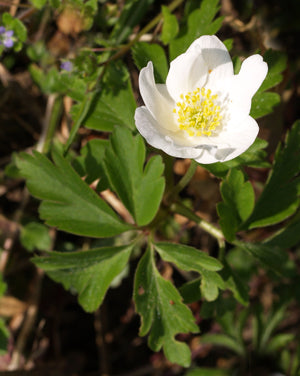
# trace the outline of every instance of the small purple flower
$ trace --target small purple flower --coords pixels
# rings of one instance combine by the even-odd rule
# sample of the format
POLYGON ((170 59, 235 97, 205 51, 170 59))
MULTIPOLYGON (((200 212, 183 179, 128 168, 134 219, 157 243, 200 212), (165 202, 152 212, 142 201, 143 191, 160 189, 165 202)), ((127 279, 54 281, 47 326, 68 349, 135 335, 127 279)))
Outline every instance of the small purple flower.
POLYGON ((8 48, 10 48, 14 45, 13 34, 14 36, 14 31, 12 30, 6 30, 4 26, 0 26, 0 46, 1 44, 8 48))
POLYGON ((65 61, 61 63, 60 68, 63 70, 65 70, 69 72, 72 71, 73 67, 73 65, 71 61, 65 61))

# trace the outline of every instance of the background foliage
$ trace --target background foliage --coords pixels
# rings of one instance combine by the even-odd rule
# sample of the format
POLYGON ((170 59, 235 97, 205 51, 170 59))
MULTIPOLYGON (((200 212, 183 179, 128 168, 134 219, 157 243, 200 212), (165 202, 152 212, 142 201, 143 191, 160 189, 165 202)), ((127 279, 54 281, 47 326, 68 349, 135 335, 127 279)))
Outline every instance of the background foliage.
POLYGON ((12 33, 12 46, 8 47, 0 33, 1 146, 0 227, 1 232, 0 287, 0 370, 55 375, 71 375, 116 374, 209 376, 228 375, 300 375, 299 314, 300 286, 299 282, 300 226, 299 208, 300 134, 298 83, 299 48, 294 37, 299 31, 299 1, 263 1, 175 0, 171 2, 150 0, 107 1, 103 0, 32 0, 1 4, 1 26, 12 33), (172 60, 187 49, 200 35, 217 34, 229 48, 237 74, 244 58, 254 53, 262 54, 269 67, 268 75, 252 101, 251 114, 260 124, 260 136, 245 153, 228 162, 202 165, 186 160, 176 160, 147 146, 134 127, 134 111, 141 101, 138 89, 138 73, 151 59, 157 83, 164 83, 172 60))

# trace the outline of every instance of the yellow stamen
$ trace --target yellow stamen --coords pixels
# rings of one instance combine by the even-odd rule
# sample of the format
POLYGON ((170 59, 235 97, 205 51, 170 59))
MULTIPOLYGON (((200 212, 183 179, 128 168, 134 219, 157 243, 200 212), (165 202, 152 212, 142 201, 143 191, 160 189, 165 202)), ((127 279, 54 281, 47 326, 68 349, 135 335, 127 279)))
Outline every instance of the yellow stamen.
POLYGON ((178 115, 177 120, 179 124, 179 128, 187 132, 190 137, 197 136, 197 137, 204 136, 211 136, 214 131, 220 126, 222 117, 220 113, 221 109, 215 102, 218 97, 217 93, 213 95, 210 89, 206 89, 202 87, 195 90, 184 95, 180 95, 181 102, 179 102, 175 105, 179 108, 172 111, 178 115))

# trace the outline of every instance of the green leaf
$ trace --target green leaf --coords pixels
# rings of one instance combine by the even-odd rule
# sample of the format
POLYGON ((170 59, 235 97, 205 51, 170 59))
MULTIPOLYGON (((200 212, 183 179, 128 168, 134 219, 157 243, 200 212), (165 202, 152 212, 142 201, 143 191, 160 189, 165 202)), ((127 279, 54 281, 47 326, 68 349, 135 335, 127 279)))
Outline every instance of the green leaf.
POLYGON ((233 43, 234 43, 233 39, 230 38, 230 39, 223 40, 223 43, 228 51, 231 51, 233 47, 233 43))
POLYGON ((268 245, 257 243, 245 243, 239 242, 237 247, 249 253, 253 256, 261 263, 266 267, 271 269, 277 273, 281 274, 285 273, 284 267, 288 259, 287 253, 278 247, 269 247, 268 245))
POLYGON ((240 224, 246 220, 252 212, 254 205, 254 192, 250 182, 244 182, 244 175, 239 169, 232 169, 228 174, 226 178, 221 185, 221 194, 224 201, 217 205, 217 210, 220 217, 220 225, 225 236, 228 241, 233 241, 235 238, 235 233, 239 228, 240 224))
POLYGON ((45 257, 34 257, 32 260, 36 265, 46 271, 49 276, 55 281, 63 284, 65 289, 73 288, 78 292, 79 296, 78 300, 81 306, 88 312, 92 312, 96 310, 102 302, 107 291, 113 279, 119 275, 126 266, 132 249, 132 245, 127 246, 113 247, 106 247, 94 249, 86 251, 72 252, 65 253, 52 251, 45 257))
MULTIPOLYGON (((0 319, 0 355, 3 355, 7 353, 8 349, 8 339, 10 335, 10 333, 6 325, 5 321, 1 318, 0 319)), ((1 272, 0 275, 0 297, 3 296, 6 291, 7 287, 6 283, 3 281, 3 277, 1 272)))
POLYGON ((228 335, 224 334, 207 334, 203 336, 201 336, 201 343, 208 343, 219 346, 227 348, 239 355, 241 356, 245 355, 242 347, 238 341, 234 338, 228 335))
POLYGON ((283 77, 281 73, 286 69, 287 61, 287 55, 279 51, 268 49, 262 58, 267 62, 268 66, 268 73, 264 81, 258 91, 258 92, 262 92, 273 87, 277 85, 282 81, 283 77))
POLYGON ((281 82, 283 77, 281 73, 286 67, 286 62, 287 60, 286 55, 278 51, 269 50, 264 54, 264 59, 268 65, 268 72, 266 77, 264 81, 259 89, 254 96, 252 100, 252 104, 251 108, 250 115, 251 116, 256 119, 266 115, 272 112, 275 106, 280 103, 280 97, 277 93, 271 92, 265 92, 266 90, 271 88, 275 86, 281 82))
POLYGON ((22 244, 28 251, 33 251, 35 248, 42 251, 49 250, 51 246, 51 239, 49 233, 49 231, 47 227, 40 223, 35 222, 31 222, 26 225, 21 229, 20 240, 22 244))
MULTIPOLYGON (((27 37, 27 30, 24 24, 17 18, 12 16, 10 13, 4 12, 2 15, 2 20, 4 27, 5 25, 6 30, 13 30, 14 33, 13 38, 14 36, 14 41, 13 50, 17 52, 21 50, 23 46, 23 43, 26 41, 27 37)), ((3 50, 3 46, 1 46, 1 53, 3 50)))
POLYGON ((279 334, 270 339, 265 350, 265 352, 272 354, 272 353, 276 352, 282 348, 287 347, 288 343, 289 343, 295 339, 295 335, 290 333, 282 333, 280 334, 279 334))
POLYGON ((55 68, 53 67, 46 72, 43 71, 40 67, 35 64, 31 64, 29 67, 29 71, 33 80, 40 88, 44 93, 58 93, 69 96, 76 101, 80 101, 81 102, 84 98, 87 88, 87 86, 84 80, 73 75, 68 72, 60 72, 55 68))
POLYGON ((199 287, 201 282, 201 278, 197 278, 197 279, 187 282, 180 286, 179 291, 182 297, 185 304, 188 304, 201 300, 202 295, 199 287))
POLYGON ((123 7, 121 15, 112 32, 109 38, 115 40, 115 44, 118 45, 125 41, 132 32, 132 30, 135 26, 139 24, 141 20, 148 10, 151 5, 155 0, 127 0, 123 7))
POLYGON ((201 368, 196 368, 186 373, 185 376, 231 376, 231 374, 229 371, 225 370, 208 368, 204 367, 199 367, 201 368))
POLYGON ((57 8, 61 5, 61 1, 59 0, 50 0, 50 4, 52 6, 50 7, 57 8))
MULTIPOLYGON (((115 125, 124 126, 135 130, 134 116, 136 105, 135 99, 133 93, 129 74, 125 66, 120 62, 117 63, 110 63, 107 68, 101 81, 101 90, 94 99, 84 122, 85 127, 100 131, 112 131, 115 125)), ((74 119, 80 110, 80 104, 72 107, 72 115, 74 119)), ((85 90, 80 93, 76 92, 76 100, 83 101, 86 94, 85 90)))
POLYGON ((256 264, 255 260, 251 254, 244 252, 239 249, 235 247, 231 249, 230 249, 226 255, 226 260, 230 266, 230 267, 234 269, 234 271, 243 282, 244 284, 248 284, 254 273, 256 273, 256 264))
POLYGON ((182 28, 182 32, 178 36, 177 38, 171 41, 170 46, 170 60, 174 60, 178 55, 186 51, 187 49, 194 40, 203 35, 212 35, 216 33, 221 26, 223 18, 221 17, 214 19, 219 9, 219 0, 202 0, 200 8, 195 10, 189 15, 186 29, 182 28))
POLYGON ((286 249, 295 246, 300 243, 300 214, 298 214, 291 222, 287 224, 287 226, 281 229, 272 236, 272 237, 267 239, 264 243, 266 245, 270 247, 278 247, 286 249))
POLYGON ((169 7, 163 6, 162 5, 163 23, 161 38, 162 42, 166 45, 170 43, 170 41, 174 39, 177 34, 179 30, 179 28, 176 16, 172 14, 168 8, 169 7))
POLYGON ((88 114, 91 110, 92 107, 99 92, 98 90, 95 91, 87 92, 82 102, 80 103, 79 110, 76 114, 76 115, 73 119, 73 125, 70 131, 69 137, 64 147, 64 155, 66 155, 73 142, 74 141, 79 129, 88 118, 88 114))
POLYGON ((217 299, 215 301, 211 302, 204 301, 201 307, 200 314, 201 317, 205 319, 212 318, 220 318, 229 313, 227 312, 234 312, 236 308, 237 303, 235 299, 233 297, 222 294, 224 295, 219 295, 217 299))
POLYGON ((195 248, 183 245, 170 243, 157 243, 153 245, 160 255, 165 261, 174 263, 176 265, 180 268, 187 271, 196 271, 201 274, 201 282, 200 286, 203 296, 209 301, 215 300, 218 296, 219 288, 224 288, 224 283, 220 275, 215 272, 222 269, 222 265, 219 261, 196 249, 195 248))
POLYGON ((204 252, 192 247, 180 244, 169 243, 165 242, 154 243, 155 248, 159 253, 160 255, 165 261, 173 263, 182 269, 188 271, 194 270, 200 273, 205 269, 211 271, 217 271, 222 269, 223 265, 216 259, 208 255, 204 252))
POLYGON ((266 115, 272 112, 274 107, 278 104, 280 103, 280 97, 277 93, 269 92, 257 92, 252 99, 252 103, 251 107, 250 116, 251 116, 256 119, 266 115))
POLYGON ((6 326, 5 322, 1 317, 0 319, 0 355, 5 355, 8 351, 8 340, 10 335, 9 331, 6 326))
POLYGON ((136 65, 140 70, 147 65, 148 62, 151 61, 153 62, 155 81, 158 83, 165 83, 168 72, 168 64, 167 59, 165 53, 163 49, 160 45, 156 44, 151 44, 144 42, 139 42, 134 44, 132 48, 132 53, 134 61, 136 65))
POLYGON ((267 168, 271 165, 266 161, 267 153, 263 149, 267 147, 268 143, 267 141, 257 138, 253 144, 249 148, 249 149, 239 156, 230 161, 224 162, 219 162, 211 164, 201 164, 202 167, 206 169, 217 177, 224 178, 230 169, 231 169, 243 166, 247 166, 261 168, 267 168))
POLYGON ((154 217, 158 210, 164 190, 165 184, 162 174, 164 167, 160 156, 155 156, 151 158, 143 168, 145 160, 145 147, 143 139, 140 135, 133 137, 130 131, 125 128, 115 128, 110 140, 110 146, 106 150, 104 160, 104 164, 107 177, 111 187, 118 195, 121 200, 132 215, 138 225, 142 226, 148 224, 154 217))
POLYGON ((227 260, 223 261, 224 267, 220 274, 225 283, 227 289, 228 288, 231 292, 232 290, 233 295, 237 301, 246 306, 249 302, 248 286, 243 282, 233 270, 227 262, 227 260))
POLYGON ((172 362, 187 367, 190 365, 191 357, 189 347, 184 343, 175 340, 175 336, 179 333, 187 333, 191 332, 195 333, 199 331, 192 314, 188 307, 181 302, 182 298, 176 289, 172 284, 161 277, 155 266, 153 253, 149 248, 140 261, 136 273, 134 291, 134 298, 137 312, 141 315, 142 319, 140 331, 140 335, 144 336, 150 331, 148 342, 150 347, 153 351, 159 351, 162 347, 166 357, 172 362))
POLYGON ((47 1, 48 0, 31 0, 32 5, 33 5, 35 8, 40 9, 45 6, 45 5, 47 1))
POLYGON ((299 207, 300 179, 298 175, 300 170, 300 153, 299 149, 300 141, 300 121, 296 121, 286 138, 285 146, 279 146, 276 152, 273 167, 265 187, 256 204, 253 212, 244 227, 251 228, 260 227, 271 225, 283 221, 294 213, 299 207))
POLYGON ((286 303, 282 303, 267 319, 267 320, 264 324, 263 329, 261 335, 260 347, 263 352, 267 345, 267 344, 271 338, 271 336, 274 331, 278 325, 282 322, 286 315, 287 304, 286 303))
POLYGON ((42 154, 35 152, 31 155, 23 153, 16 163, 22 174, 27 180, 27 186, 31 194, 37 198, 43 200, 39 210, 41 218, 45 220, 48 225, 55 226, 61 230, 80 235, 95 237, 108 237, 116 235, 128 230, 131 228, 128 224, 122 223, 115 213, 75 172, 64 158, 59 153, 55 151, 53 157, 55 164, 53 164, 42 154))
POLYGON ((209 302, 213 301, 218 298, 219 293, 219 289, 225 290, 224 289, 226 288, 225 284, 223 280, 219 274, 215 272, 204 270, 203 269, 201 276, 201 283, 200 288, 204 298, 209 302))
POLYGON ((88 141, 85 146, 81 149, 80 154, 82 154, 73 161, 73 165, 76 171, 81 177, 85 177, 85 182, 89 184, 100 178, 102 187, 107 188, 108 184, 106 181, 103 165, 103 161, 105 150, 108 145, 108 141, 103 139, 93 139, 88 141))
POLYGON ((3 276, 1 272, 0 274, 0 296, 3 296, 7 289, 7 285, 3 280, 3 276))

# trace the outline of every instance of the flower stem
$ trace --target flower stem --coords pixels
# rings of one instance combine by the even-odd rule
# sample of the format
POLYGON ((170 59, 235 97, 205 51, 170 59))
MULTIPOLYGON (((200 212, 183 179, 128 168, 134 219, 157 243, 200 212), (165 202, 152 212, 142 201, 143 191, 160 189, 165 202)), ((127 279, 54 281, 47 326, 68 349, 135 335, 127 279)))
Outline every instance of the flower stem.
POLYGON ((167 200, 170 202, 173 197, 174 197, 181 191, 185 188, 190 181, 194 175, 198 165, 196 161, 195 160, 191 160, 191 163, 187 171, 177 184, 170 192, 167 197, 167 200))
POLYGON ((197 215, 190 209, 184 205, 180 203, 173 203, 170 207, 170 209, 174 212, 184 216, 195 222, 198 226, 208 233, 216 239, 219 245, 219 257, 218 257, 221 261, 224 257, 225 249, 225 240, 222 231, 210 223, 203 219, 197 215))

